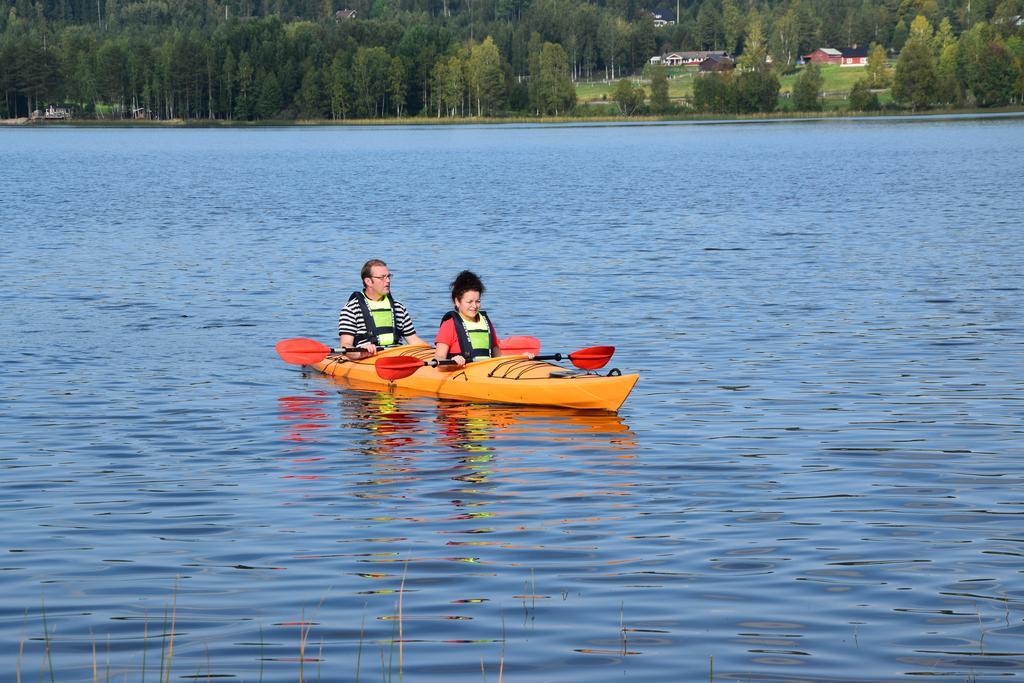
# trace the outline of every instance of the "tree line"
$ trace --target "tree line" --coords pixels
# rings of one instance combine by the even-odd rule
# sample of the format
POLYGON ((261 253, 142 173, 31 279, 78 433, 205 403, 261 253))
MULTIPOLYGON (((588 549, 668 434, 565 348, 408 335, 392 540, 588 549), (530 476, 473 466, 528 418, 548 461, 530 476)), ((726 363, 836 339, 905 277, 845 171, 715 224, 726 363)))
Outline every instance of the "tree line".
MULTIPOLYGON (((557 114, 571 112, 576 103, 575 82, 594 79, 613 81, 640 73, 652 55, 675 49, 715 49, 741 55, 735 73, 696 79, 691 106, 708 111, 764 111, 776 108, 779 75, 791 70, 800 56, 822 46, 875 45, 903 53, 891 78, 893 97, 913 108, 972 103, 987 106, 1020 100, 1022 0, 662 0, 641 4, 640 0, 145 0, 6 0, 0 14, 0 116, 23 116, 47 103, 70 103, 86 116, 125 117, 141 112, 164 118, 236 120, 377 118, 399 116, 443 117, 557 114), (656 14, 674 23, 656 27, 656 14)), ((649 75, 649 93, 635 83, 616 84, 613 100, 628 109, 670 110, 663 72, 649 75)), ((860 93, 868 98, 880 83, 871 82, 860 93)))
MULTIPOLYGON (((879 93, 887 90, 897 107, 918 111, 941 107, 994 107, 1024 103, 1024 32, 1019 25, 978 23, 959 36, 954 35, 950 21, 944 17, 936 29, 924 15, 918 15, 912 22, 902 51, 892 68, 888 52, 881 44, 873 44, 861 77, 853 85, 847 99, 847 109, 853 111, 872 111, 882 109, 879 93)), ((748 43, 749 50, 738 60, 736 71, 709 75, 695 80, 692 107, 698 111, 721 113, 754 113, 775 111, 780 86, 775 70, 769 67, 760 30, 755 26, 748 43)), ((806 112, 821 111, 825 105, 822 93, 824 79, 819 65, 809 64, 801 69, 792 89, 792 110, 806 112)))

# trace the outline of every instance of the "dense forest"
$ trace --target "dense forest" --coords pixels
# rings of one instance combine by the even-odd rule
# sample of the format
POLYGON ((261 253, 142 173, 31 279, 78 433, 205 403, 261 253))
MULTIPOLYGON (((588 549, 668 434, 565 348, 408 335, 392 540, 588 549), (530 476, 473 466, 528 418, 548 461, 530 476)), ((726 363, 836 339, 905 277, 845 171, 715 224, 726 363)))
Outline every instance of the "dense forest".
MULTIPOLYGON (((645 76, 650 92, 631 80, 616 84, 612 99, 626 111, 668 111, 682 107, 710 111, 772 111, 777 106, 780 76, 794 70, 802 55, 821 47, 874 46, 874 64, 850 94, 851 108, 873 108, 883 88, 898 105, 918 110, 938 106, 991 106, 1021 102, 1024 85, 1024 0, 504 0, 7 0, 0 8, 0 118, 24 116, 51 103, 69 106, 78 117, 245 120, 534 115, 563 115, 575 110, 577 82, 645 76), (720 50, 739 56, 736 72, 695 79, 692 99, 668 101, 663 69, 644 69, 651 57, 669 50, 720 50)), ((793 91, 804 109, 819 107, 820 72, 807 67, 793 91)))

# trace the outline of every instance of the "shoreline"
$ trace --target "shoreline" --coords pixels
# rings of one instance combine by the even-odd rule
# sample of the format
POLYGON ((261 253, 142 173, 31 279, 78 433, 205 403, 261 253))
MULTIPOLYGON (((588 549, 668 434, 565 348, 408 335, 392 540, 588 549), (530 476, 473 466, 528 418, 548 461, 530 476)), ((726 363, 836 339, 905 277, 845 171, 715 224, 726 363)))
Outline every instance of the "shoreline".
POLYGON ((391 126, 480 126, 503 125, 570 125, 731 124, 763 122, 788 122, 845 120, 858 121, 916 119, 932 120, 953 118, 962 119, 1011 118, 1024 117, 1024 106, 993 109, 950 109, 921 112, 781 112, 728 116, 708 114, 622 116, 506 117, 429 118, 417 117, 378 119, 334 119, 245 121, 168 119, 160 121, 144 120, 79 119, 65 120, 32 120, 25 117, 0 120, 0 126, 9 127, 141 128, 232 129, 296 127, 368 127, 391 126))

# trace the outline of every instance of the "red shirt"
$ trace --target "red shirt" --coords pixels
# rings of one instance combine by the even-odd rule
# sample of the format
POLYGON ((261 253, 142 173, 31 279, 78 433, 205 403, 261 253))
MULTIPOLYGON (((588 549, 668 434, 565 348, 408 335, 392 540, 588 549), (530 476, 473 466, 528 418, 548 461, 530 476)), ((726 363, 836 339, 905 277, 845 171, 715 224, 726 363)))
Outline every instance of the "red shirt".
MULTIPOLYGON (((461 354, 461 350, 453 319, 450 318, 443 321, 439 329, 435 339, 435 345, 440 344, 447 344, 449 348, 448 354, 452 355, 461 354)), ((493 347, 498 345, 498 337, 493 322, 488 318, 490 326, 491 346, 493 347)))

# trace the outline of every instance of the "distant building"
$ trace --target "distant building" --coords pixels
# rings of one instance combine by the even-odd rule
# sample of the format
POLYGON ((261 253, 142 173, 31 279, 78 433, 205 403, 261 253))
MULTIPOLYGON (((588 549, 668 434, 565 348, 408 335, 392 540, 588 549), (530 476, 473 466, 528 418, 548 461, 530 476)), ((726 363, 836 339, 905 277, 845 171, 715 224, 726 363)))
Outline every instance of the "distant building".
POLYGON ((132 119, 137 120, 152 120, 156 118, 151 110, 143 107, 133 109, 132 114, 132 119))
POLYGON ((70 109, 65 107, 50 104, 44 111, 36 110, 32 112, 30 118, 36 120, 40 119, 47 120, 64 120, 72 118, 72 114, 70 109))
POLYGON ((351 9, 347 9, 338 10, 335 14, 335 21, 340 22, 355 19, 357 14, 357 10, 351 9))
POLYGON ((865 66, 867 63, 868 51, 866 47, 860 47, 856 46, 838 49, 832 48, 820 48, 809 54, 803 56, 803 61, 818 64, 837 64, 843 66, 865 66))
POLYGON ((854 46, 849 48, 841 48, 840 50, 842 57, 841 66, 866 66, 868 58, 868 48, 854 46))
POLYGON ((817 64, 840 64, 842 60, 842 52, 833 48, 819 48, 810 54, 804 55, 804 61, 817 64))
POLYGON ((674 18, 670 15, 658 12, 652 12, 654 11, 648 13, 652 18, 653 23, 655 27, 662 27, 675 24, 674 18))
POLYGON ((699 64, 699 71, 704 72, 718 72, 731 70, 735 68, 735 63, 733 59, 723 54, 724 55, 712 55, 703 60, 699 64))
POLYGON ((712 56, 727 57, 727 53, 723 51, 673 51, 660 56, 652 57, 650 61, 653 64, 663 64, 667 66, 697 66, 706 59, 712 56))

